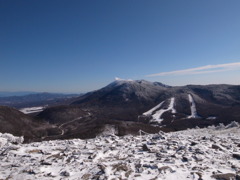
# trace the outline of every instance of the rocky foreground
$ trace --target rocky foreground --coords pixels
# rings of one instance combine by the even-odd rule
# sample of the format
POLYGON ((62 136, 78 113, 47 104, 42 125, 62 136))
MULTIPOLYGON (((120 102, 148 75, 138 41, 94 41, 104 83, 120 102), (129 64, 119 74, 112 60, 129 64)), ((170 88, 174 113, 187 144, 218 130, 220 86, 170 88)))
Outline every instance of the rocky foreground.
POLYGON ((234 122, 227 126, 210 127, 203 129, 194 129, 170 133, 159 132, 158 134, 151 135, 131 136, 117 137, 108 133, 95 139, 83 140, 79 139, 67 140, 46 141, 27 144, 22 144, 23 138, 19 137, 15 137, 9 134, 0 134, 0 179, 63 179, 77 179, 81 180, 94 179, 141 179, 145 180, 149 179, 184 180, 182 179, 198 180, 221 179, 225 180, 240 179, 240 126, 234 122))

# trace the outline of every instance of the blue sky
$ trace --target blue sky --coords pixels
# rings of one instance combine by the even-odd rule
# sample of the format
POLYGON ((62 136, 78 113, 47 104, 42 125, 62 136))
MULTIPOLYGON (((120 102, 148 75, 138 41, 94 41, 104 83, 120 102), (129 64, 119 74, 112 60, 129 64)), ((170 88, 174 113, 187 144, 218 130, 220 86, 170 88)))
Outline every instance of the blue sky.
POLYGON ((84 0, 0 0, 0 91, 37 91, 60 92, 85 92, 100 88, 113 81, 116 76, 125 79, 145 79, 151 81, 158 81, 166 84, 173 85, 224 83, 233 84, 240 84, 240 0, 203 0, 199 1, 185 0, 84 0), (213 65, 198 72, 198 68, 213 65), (187 69, 193 69, 191 73, 187 69))

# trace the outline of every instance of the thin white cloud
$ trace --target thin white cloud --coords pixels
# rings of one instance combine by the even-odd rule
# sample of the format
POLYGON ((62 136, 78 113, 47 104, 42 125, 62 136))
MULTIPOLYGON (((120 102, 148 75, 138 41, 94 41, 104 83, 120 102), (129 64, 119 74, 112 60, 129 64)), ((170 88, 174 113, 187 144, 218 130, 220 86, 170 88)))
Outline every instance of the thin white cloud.
POLYGON ((240 69, 240 62, 235 62, 237 63, 220 64, 216 65, 208 65, 195 68, 174 71, 164 72, 153 74, 147 75, 147 77, 165 76, 172 75, 183 75, 200 74, 212 73, 219 72, 228 71, 240 69))

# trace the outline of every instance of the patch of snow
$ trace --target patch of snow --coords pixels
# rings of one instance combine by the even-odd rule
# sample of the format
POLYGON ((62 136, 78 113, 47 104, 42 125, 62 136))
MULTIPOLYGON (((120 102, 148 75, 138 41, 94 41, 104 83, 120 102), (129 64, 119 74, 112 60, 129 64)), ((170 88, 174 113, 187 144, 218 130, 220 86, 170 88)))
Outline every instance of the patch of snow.
POLYGON ((152 113, 161 107, 164 102, 164 101, 160 103, 159 104, 148 111, 144 113, 143 114, 143 115, 148 116, 148 115, 152 115, 152 113))
POLYGON ((43 111, 45 108, 46 107, 42 107, 40 106, 38 107, 33 107, 23 108, 18 111, 20 111, 24 113, 25 114, 27 114, 39 112, 43 111))
POLYGON ((107 136, 116 135, 117 134, 116 129, 117 128, 113 125, 105 125, 104 128, 103 132, 99 135, 102 136, 107 136))
POLYGON ((191 115, 187 117, 190 118, 200 118, 200 116, 198 116, 196 108, 196 105, 194 100, 191 94, 188 94, 190 105, 191 111, 191 115))
POLYGON ((218 117, 211 116, 206 119, 208 120, 214 120, 218 117))
POLYGON ((172 111, 172 113, 176 113, 176 109, 174 107, 175 98, 173 97, 172 97, 170 102, 169 107, 168 109, 172 111))

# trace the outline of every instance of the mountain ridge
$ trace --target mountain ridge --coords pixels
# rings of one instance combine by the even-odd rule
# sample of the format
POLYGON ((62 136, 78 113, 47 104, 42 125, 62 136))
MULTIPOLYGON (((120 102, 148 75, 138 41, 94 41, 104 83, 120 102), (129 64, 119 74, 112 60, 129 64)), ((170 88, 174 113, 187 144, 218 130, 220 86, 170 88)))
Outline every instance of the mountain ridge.
POLYGON ((236 85, 198 85, 176 86, 168 86, 158 82, 151 82, 143 80, 118 80, 115 81, 100 89, 90 92, 78 97, 74 97, 68 101, 68 104, 58 105, 46 108, 35 116, 33 116, 33 120, 40 119, 55 127, 56 133, 50 136, 45 133, 44 138, 49 139, 89 138, 94 137, 104 129, 105 125, 110 125, 118 129, 119 135, 133 134, 137 134, 139 130, 143 130, 149 133, 155 133, 161 130, 165 132, 183 130, 188 128, 201 127, 206 127, 210 125, 216 125, 220 123, 228 124, 232 121, 240 122, 240 86, 236 85))

